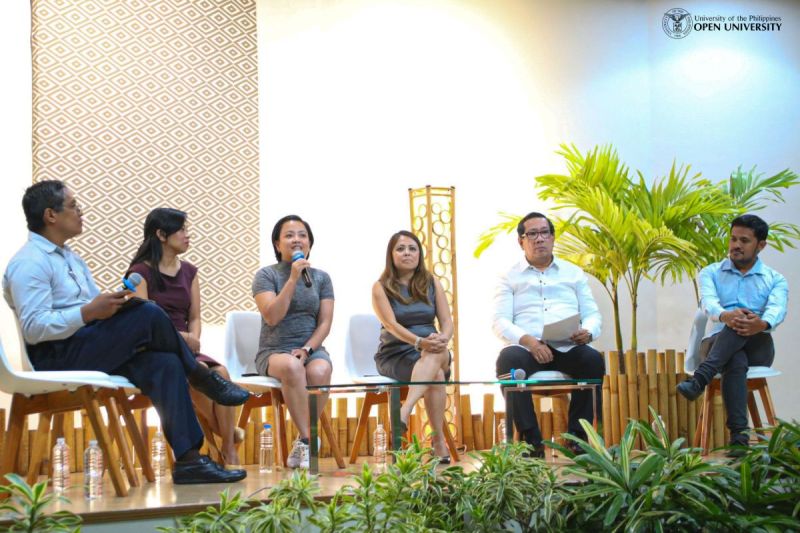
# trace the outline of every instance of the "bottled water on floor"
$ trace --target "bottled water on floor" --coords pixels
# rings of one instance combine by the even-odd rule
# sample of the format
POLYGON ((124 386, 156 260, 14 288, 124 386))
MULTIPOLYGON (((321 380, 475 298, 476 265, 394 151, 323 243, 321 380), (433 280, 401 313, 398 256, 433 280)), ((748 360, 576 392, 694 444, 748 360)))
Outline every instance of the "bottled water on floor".
POLYGON ((386 464, 386 455, 387 435, 381 423, 378 423, 374 435, 374 442, 373 451, 376 465, 383 466, 386 464))
POLYGON ((161 431, 159 429, 154 436, 151 445, 151 464, 153 469, 156 482, 159 482, 166 478, 167 472, 167 451, 166 442, 161 431))
POLYGON ((270 424, 264 424, 259 439, 259 473, 271 473, 273 470, 273 459, 274 455, 273 448, 273 436, 271 426, 270 424))
POLYGON ((70 450, 66 443, 64 438, 58 438, 56 443, 53 448, 51 461, 52 467, 52 485, 54 493, 63 493, 69 485, 70 479, 70 450))
POLYGON ((102 497, 103 465, 103 454, 96 440, 91 440, 84 454, 84 476, 85 496, 88 501, 102 497))
POLYGON ((507 443, 506 428, 506 421, 503 417, 498 424, 497 429, 498 434, 497 437, 497 444, 503 444, 507 443))

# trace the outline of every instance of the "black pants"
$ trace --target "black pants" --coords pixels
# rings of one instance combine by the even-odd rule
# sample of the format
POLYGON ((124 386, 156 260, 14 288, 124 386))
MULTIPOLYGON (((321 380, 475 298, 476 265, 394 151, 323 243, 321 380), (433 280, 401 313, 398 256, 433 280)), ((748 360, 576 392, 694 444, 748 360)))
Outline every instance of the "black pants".
MULTIPOLYGON (((605 371, 604 358, 597 350, 587 345, 577 346, 565 353, 550 347, 554 357, 550 363, 544 364, 537 362, 528 350, 520 346, 512 345, 505 348, 501 351, 496 363, 496 371, 498 376, 509 373, 510 369, 523 369, 527 375, 543 370, 555 370, 563 372, 577 379, 601 379, 605 371)), ((542 439, 541 432, 533 409, 532 392, 513 392, 508 395, 508 401, 513 402, 512 409, 515 427, 521 435, 529 435, 528 442, 536 445, 540 444, 542 439)), ((574 435, 584 438, 585 434, 579 422, 581 418, 592 422, 592 390, 579 390, 572 393, 569 409, 568 431, 574 435)), ((603 411, 601 405, 602 397, 599 386, 596 391, 597 411, 598 419, 603 411)))
POLYGON ((149 302, 122 310, 106 320, 95 321, 83 327, 67 339, 45 342, 28 346, 28 352, 32 363, 37 370, 96 370, 124 376, 150 398, 159 415, 165 436, 177 458, 188 450, 202 446, 203 434, 195 414, 188 387, 187 375, 198 366, 194 355, 162 309, 155 304, 149 302))
POLYGON ((771 366, 774 359, 774 346, 771 334, 762 332, 751 336, 741 336, 727 326, 712 337, 713 343, 708 355, 695 372, 695 377, 706 384, 710 383, 718 373, 722 373, 722 396, 727 412, 726 425, 732 434, 744 432, 748 429, 747 406, 747 372, 749 366, 771 366))

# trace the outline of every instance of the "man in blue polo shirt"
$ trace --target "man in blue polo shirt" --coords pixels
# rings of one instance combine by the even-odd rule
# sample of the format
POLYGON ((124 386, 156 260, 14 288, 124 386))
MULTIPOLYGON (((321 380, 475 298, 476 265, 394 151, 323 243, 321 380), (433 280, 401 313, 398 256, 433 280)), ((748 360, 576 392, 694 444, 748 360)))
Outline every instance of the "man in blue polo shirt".
POLYGON ((766 245, 769 227, 765 221, 755 215, 745 214, 732 220, 729 246, 729 257, 702 270, 699 276, 702 309, 715 324, 711 332, 712 345, 707 357, 699 366, 693 376, 677 386, 677 391, 689 400, 695 400, 718 373, 722 373, 722 396, 728 413, 727 422, 731 437, 730 445, 748 446, 747 392, 746 377, 749 366, 771 366, 774 358, 774 348, 771 332, 785 319, 788 296, 788 286, 785 277, 764 264, 757 256, 766 245))

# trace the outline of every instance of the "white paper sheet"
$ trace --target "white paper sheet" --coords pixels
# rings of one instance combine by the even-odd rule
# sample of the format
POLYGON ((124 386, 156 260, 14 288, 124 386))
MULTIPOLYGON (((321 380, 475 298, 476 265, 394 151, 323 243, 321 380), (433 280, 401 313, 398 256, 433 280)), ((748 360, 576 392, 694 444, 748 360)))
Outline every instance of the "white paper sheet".
POLYGON ((580 317, 579 313, 563 319, 562 320, 545 325, 543 329, 542 340, 545 341, 567 341, 576 332, 580 329, 580 317))

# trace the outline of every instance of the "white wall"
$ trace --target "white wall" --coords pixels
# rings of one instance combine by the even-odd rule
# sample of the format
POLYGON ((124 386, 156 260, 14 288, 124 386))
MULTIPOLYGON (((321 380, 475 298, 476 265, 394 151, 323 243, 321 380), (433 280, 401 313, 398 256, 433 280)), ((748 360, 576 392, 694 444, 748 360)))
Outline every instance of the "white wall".
MULTIPOLYGON (((491 292, 497 274, 520 256, 513 236, 503 240, 477 260, 471 256, 478 235, 497 220, 497 211, 517 213, 549 209, 533 192, 533 176, 565 169, 553 152, 561 142, 573 142, 583 149, 612 141, 630 166, 649 177, 664 176, 674 158, 717 180, 741 164, 773 173, 787 167, 800 170, 797 148, 800 30, 792 26, 800 7, 792 2, 684 2, 681 7, 696 13, 777 15, 786 21, 780 34, 693 34, 680 41, 668 38, 661 29, 662 13, 675 6, 670 2, 483 0, 468 3, 458 0, 421 1, 359 0, 278 2, 259 0, 259 27, 262 182, 262 259, 274 263, 268 241, 273 222, 291 211, 309 219, 317 238, 311 262, 331 273, 338 297, 334 329, 326 344, 337 362, 334 379, 344 377, 341 355, 348 316, 370 310, 369 287, 381 271, 386 242, 392 231, 408 226, 407 188, 426 185, 456 186, 462 378, 477 379, 491 375, 499 344, 489 331, 491 292)), ((684 348, 694 307, 690 286, 662 288, 647 284, 640 299, 640 347, 684 348)), ((777 331, 777 367, 786 373, 773 385, 781 416, 800 417, 796 393, 788 382, 800 367, 788 348, 800 340, 791 325, 777 331)), ((786 274, 792 286, 798 286, 797 251, 781 255, 765 252, 764 259, 786 274)), ((797 221, 798 189, 786 196, 790 204, 765 211, 764 218, 797 221)), ((612 348, 611 308, 601 288, 594 290, 608 323, 597 347, 612 348)), ((793 302, 788 320, 798 315, 793 302)))
MULTIPOLYGON (((0 200, 0 226, 2 230, 2 238, 0 246, 0 270, 4 271, 9 259, 26 240, 27 232, 21 206, 22 193, 31 182, 31 65, 30 42, 30 6, 28 2, 14 1, 4 5, 0 26, 1 70, 6 81, 0 85, 0 114, 3 118, 3 125, 0 129, 0 142, 3 165, 0 200)), ((15 323, 11 311, 3 301, 0 305, 0 338, 6 353, 13 360, 17 360, 19 352, 15 323)), ((0 408, 8 405, 8 397, 0 392, 0 408)))

